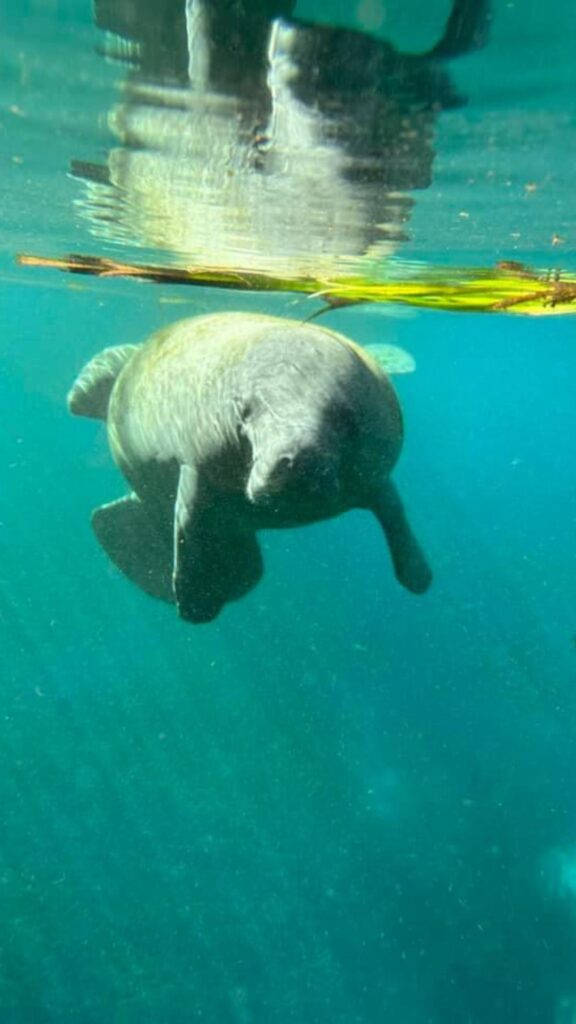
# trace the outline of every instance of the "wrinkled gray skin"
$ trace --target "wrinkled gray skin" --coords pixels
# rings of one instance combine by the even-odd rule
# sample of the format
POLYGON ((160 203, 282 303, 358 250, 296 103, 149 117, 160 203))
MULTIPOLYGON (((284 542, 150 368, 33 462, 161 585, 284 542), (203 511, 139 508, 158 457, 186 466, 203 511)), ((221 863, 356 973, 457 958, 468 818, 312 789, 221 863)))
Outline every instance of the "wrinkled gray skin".
POLYGON ((68 395, 72 413, 106 419, 112 455, 135 493, 95 511, 92 524, 103 547, 120 569, 148 593, 176 603, 181 618, 201 623, 215 618, 227 602, 245 595, 262 576, 262 561, 256 530, 292 527, 336 516, 354 507, 372 509, 387 536, 397 579, 412 592, 422 593, 432 580, 429 568, 407 522, 398 493, 388 477, 402 448, 402 420, 398 402, 388 378, 365 352, 343 336, 320 327, 263 315, 224 313, 181 321, 153 336, 146 344, 105 350, 84 369, 68 395))

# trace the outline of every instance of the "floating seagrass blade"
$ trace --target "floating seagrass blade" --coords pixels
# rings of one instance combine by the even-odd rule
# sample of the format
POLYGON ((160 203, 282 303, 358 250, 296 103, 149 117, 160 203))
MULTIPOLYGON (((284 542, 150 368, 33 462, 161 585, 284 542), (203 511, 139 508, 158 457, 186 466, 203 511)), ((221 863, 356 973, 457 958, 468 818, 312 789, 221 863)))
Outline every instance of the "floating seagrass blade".
POLYGON ((210 287, 247 291, 265 291, 300 293, 322 300, 330 308, 365 303, 396 303, 448 311, 475 312, 508 312, 535 316, 540 315, 576 312, 576 276, 547 271, 534 270, 514 261, 501 262, 494 268, 475 268, 421 267, 407 280, 372 281, 359 277, 339 277, 333 281, 306 277, 277 277, 262 272, 214 267, 183 268, 154 265, 124 263, 106 258, 72 254, 65 257, 49 257, 21 254, 15 258, 21 266, 52 268, 72 273, 108 277, 134 278, 158 283, 210 287))

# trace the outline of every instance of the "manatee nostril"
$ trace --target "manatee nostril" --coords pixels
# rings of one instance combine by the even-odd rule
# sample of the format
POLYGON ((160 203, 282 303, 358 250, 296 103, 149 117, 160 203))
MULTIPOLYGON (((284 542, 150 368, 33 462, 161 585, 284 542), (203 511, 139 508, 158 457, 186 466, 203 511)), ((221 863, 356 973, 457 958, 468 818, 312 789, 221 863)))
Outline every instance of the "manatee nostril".
POLYGON ((264 490, 253 490, 249 488, 247 493, 249 500, 253 505, 260 506, 269 506, 272 501, 272 494, 264 490))

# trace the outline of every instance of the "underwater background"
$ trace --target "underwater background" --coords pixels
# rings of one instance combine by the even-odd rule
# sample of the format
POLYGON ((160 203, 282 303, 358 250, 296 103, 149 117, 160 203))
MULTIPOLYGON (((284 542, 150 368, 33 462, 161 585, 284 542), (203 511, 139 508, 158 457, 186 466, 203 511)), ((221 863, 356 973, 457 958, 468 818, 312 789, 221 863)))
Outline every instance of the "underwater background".
MULTIPOLYGON (((0 1021, 4 1024, 185 1024, 378 1024, 572 1024, 576 1019, 576 469, 575 336, 572 316, 475 315, 370 306, 328 311, 319 322, 364 343, 396 343, 416 357, 416 373, 394 379, 404 411, 407 438, 395 476, 436 575, 430 592, 418 599, 397 587, 377 523, 362 511, 308 528, 264 534, 265 576, 258 588, 208 626, 192 627, 133 587, 107 562, 90 529, 90 511, 126 492, 99 424, 71 419, 64 398, 80 366, 104 346, 138 341, 179 317, 228 308, 308 316, 307 298, 191 289, 192 294, 131 281, 70 279, 13 266, 14 251, 93 250, 83 226, 71 237, 64 221, 79 190, 66 176, 67 160, 92 144, 87 126, 99 103, 97 89, 88 94, 79 123, 68 95, 62 129, 46 126, 40 94, 36 121, 12 131, 28 84, 14 75, 10 55, 33 40, 51 68, 51 46, 92 45, 90 5, 54 3, 4 11, 3 135, 6 217, 1 259, 0 430, 0 1021)), ((572 206, 560 187, 525 247, 535 265, 570 264, 574 242, 572 206)), ((427 238, 452 163, 439 152, 440 178, 419 198, 412 224, 416 238, 427 238)), ((536 55, 547 73, 574 27, 574 14, 568 0, 556 4, 551 49, 536 55)), ((573 146, 573 110, 567 68, 558 61, 559 92, 550 95, 550 118, 559 117, 573 146)), ((458 217, 436 244, 448 263, 471 263, 458 217)), ((513 13, 529 38, 542 5, 499 4, 501 23, 513 13)), ((478 227, 477 263, 510 255, 478 227)), ((550 173, 569 181, 565 155, 552 132, 550 173)), ((348 6, 325 3, 325 17, 346 20, 348 6)), ((479 225, 491 223, 489 203, 481 206, 479 225)))

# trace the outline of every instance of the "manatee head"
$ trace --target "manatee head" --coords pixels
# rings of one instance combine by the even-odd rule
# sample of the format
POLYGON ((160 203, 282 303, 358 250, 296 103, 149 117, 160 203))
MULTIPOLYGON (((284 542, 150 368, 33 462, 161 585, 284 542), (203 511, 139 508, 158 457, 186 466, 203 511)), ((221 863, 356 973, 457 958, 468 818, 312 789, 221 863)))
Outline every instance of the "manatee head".
POLYGON ((335 432, 323 417, 314 417, 300 408, 284 411, 282 416, 269 409, 260 410, 248 418, 244 429, 251 446, 251 460, 245 493, 252 504, 266 508, 277 508, 284 511, 325 515, 338 506, 340 499, 340 444, 335 432))

